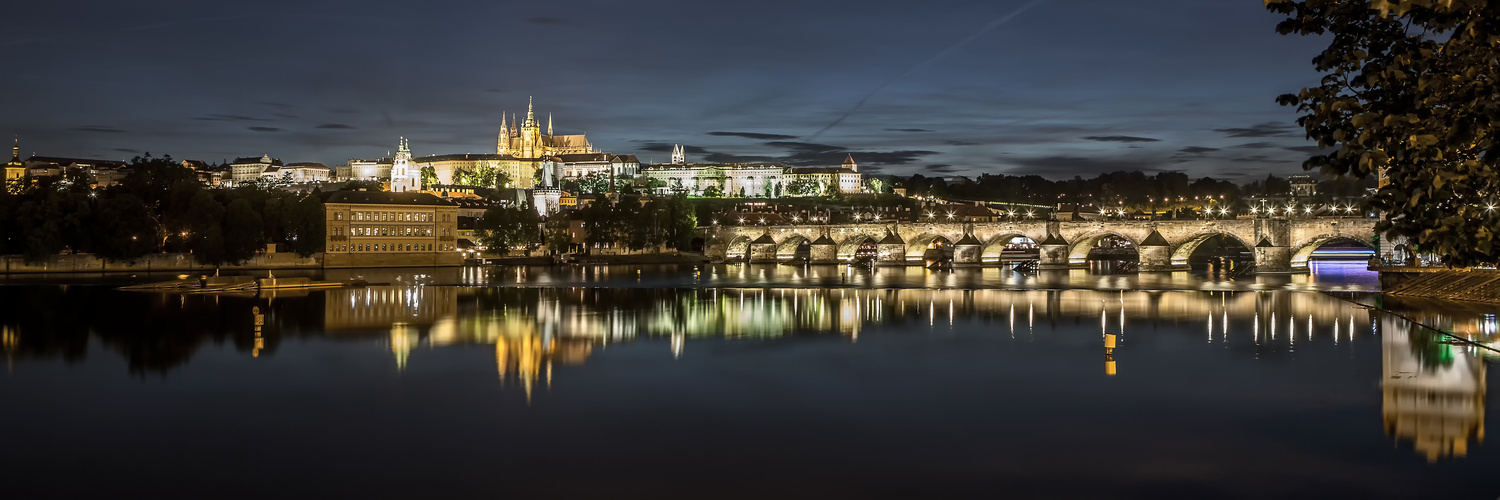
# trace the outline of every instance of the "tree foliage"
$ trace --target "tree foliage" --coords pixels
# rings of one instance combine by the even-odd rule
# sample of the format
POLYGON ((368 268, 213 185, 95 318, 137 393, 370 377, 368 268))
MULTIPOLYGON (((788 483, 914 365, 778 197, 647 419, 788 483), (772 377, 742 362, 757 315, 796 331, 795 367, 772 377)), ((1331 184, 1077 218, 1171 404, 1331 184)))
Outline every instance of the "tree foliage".
POLYGON ((542 243, 541 220, 535 209, 525 206, 513 207, 495 206, 488 209, 476 225, 476 235, 482 244, 489 248, 491 253, 503 256, 518 248, 528 252, 536 248, 542 243))
POLYGON ((1497 191, 1500 187, 1500 152, 1494 147, 1500 112, 1500 1, 1482 0, 1264 0, 1269 11, 1289 16, 1276 27, 1281 34, 1323 35, 1330 45, 1311 62, 1323 76, 1319 85, 1277 98, 1282 105, 1296 105, 1302 114, 1297 121, 1327 152, 1308 159, 1303 168, 1321 170, 1325 175, 1384 176, 1369 204, 1385 213, 1377 228, 1411 238, 1422 250, 1439 254, 1449 266, 1496 262, 1500 256, 1495 234, 1500 231, 1497 191))

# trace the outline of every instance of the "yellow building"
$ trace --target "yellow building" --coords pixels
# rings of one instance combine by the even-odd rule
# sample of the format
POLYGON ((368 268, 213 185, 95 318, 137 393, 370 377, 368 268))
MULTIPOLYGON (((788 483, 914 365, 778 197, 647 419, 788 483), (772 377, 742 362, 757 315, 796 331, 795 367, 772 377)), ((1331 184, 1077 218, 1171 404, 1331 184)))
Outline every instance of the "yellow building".
POLYGON ((326 239, 324 267, 397 267, 454 266, 463 264, 457 243, 458 236, 457 221, 458 205, 427 193, 396 193, 372 191, 343 191, 331 195, 325 202, 326 239))
POLYGON ((14 179, 24 179, 26 175, 26 168, 19 156, 19 140, 17 136, 13 150, 13 158, 6 164, 4 172, 4 178, 7 183, 14 179))

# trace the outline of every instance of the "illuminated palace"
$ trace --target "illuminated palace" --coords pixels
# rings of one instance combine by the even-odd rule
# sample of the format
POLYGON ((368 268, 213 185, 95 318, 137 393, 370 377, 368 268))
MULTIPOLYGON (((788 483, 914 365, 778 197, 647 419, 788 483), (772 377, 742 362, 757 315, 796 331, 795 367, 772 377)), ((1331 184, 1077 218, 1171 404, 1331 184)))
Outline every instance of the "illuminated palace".
POLYGON ((684 148, 676 145, 670 164, 651 165, 642 169, 642 174, 656 183, 660 192, 684 192, 694 195, 702 195, 706 191, 717 191, 724 196, 772 197, 808 195, 821 195, 835 190, 842 193, 863 193, 863 177, 851 155, 839 168, 801 168, 772 163, 738 164, 696 164, 687 162, 684 148), (797 192, 792 186, 798 182, 806 184, 805 191, 797 192))

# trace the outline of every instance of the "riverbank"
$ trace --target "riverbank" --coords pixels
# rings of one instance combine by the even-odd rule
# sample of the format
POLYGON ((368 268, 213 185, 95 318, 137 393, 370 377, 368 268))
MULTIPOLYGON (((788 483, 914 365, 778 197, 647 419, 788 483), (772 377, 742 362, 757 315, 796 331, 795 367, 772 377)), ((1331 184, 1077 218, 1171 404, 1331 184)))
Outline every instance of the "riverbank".
MULTIPOLYGON (((20 276, 69 275, 129 275, 186 273, 190 274, 237 273, 260 271, 318 271, 342 269, 458 268, 479 264, 511 266, 548 266, 564 264, 561 259, 551 256, 528 256, 476 259, 466 262, 460 259, 432 259, 431 254, 404 259, 398 254, 386 259, 356 262, 331 262, 321 253, 305 258, 293 253, 259 253, 243 264, 216 266, 197 263, 192 254, 166 253, 149 255, 132 262, 111 262, 92 255, 60 255, 43 262, 29 263, 20 255, 0 256, 0 275, 20 276)), ((568 264, 603 265, 652 264, 698 264, 708 262, 702 254, 689 252, 622 255, 579 255, 568 264)))
POLYGON ((1383 271, 1380 276, 1385 293, 1391 295, 1457 301, 1478 302, 1490 304, 1500 304, 1500 271, 1475 269, 1467 270, 1437 269, 1418 269, 1407 271, 1383 271))

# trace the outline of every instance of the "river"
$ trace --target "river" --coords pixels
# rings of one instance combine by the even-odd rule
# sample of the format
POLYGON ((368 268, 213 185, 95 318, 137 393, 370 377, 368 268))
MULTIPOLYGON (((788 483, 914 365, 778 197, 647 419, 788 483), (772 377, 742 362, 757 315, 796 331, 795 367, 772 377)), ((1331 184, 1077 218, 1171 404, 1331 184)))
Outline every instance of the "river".
POLYGON ((1484 441, 1490 353, 1500 307, 1426 303, 1379 297, 1377 280, 1358 265, 1320 262, 1311 275, 1234 278, 1190 274, 1017 273, 1006 270, 717 265, 330 271, 324 279, 367 279, 371 287, 258 295, 180 295, 118 291, 116 287, 163 277, 14 278, 0 283, 0 344, 7 361, 0 383, 3 486, 11 498, 533 497, 660 498, 1273 497, 1496 498, 1500 450, 1484 441), (1418 323, 1478 342, 1457 342, 1418 323))

